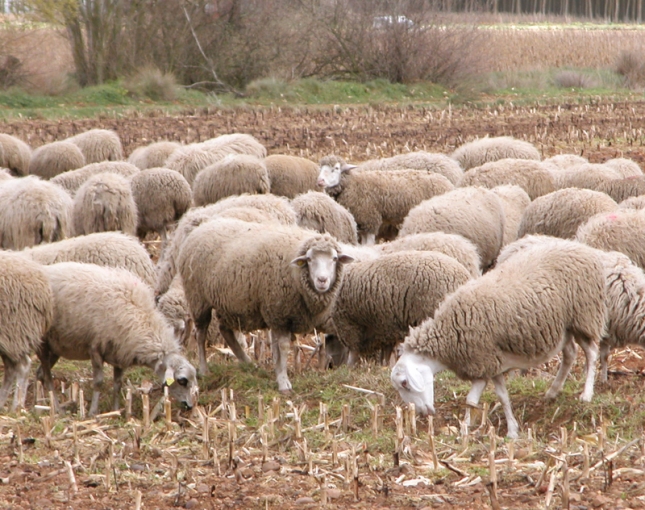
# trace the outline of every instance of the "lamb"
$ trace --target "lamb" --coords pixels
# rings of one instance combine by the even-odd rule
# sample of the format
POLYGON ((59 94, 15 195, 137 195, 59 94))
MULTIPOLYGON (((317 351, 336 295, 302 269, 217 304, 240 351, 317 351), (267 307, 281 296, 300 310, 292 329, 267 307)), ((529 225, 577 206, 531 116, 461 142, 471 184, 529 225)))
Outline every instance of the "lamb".
POLYGON ((30 160, 29 169, 30 174, 39 176, 44 179, 50 179, 61 173, 83 167, 86 164, 84 156, 80 149, 74 143, 63 141, 58 141, 41 146, 34 151, 30 160))
POLYGON ((164 167, 168 158, 171 156, 174 151, 182 147, 181 143, 169 141, 161 141, 136 148, 128 158, 128 162, 136 166, 141 170, 164 167))
POLYGON ((73 205, 72 200, 64 190, 49 181, 43 181, 34 175, 18 179, 11 179, 0 181, 0 212, 0 248, 17 250, 43 243, 58 241, 67 237, 72 229, 71 218, 73 205))
POLYGON ((503 241, 502 245, 504 246, 514 241, 518 238, 518 233, 520 222, 525 211, 531 202, 529 195, 521 187, 514 185, 495 186, 492 190, 499 198, 504 211, 505 223, 503 241))
POLYGON ((9 169, 12 175, 17 176, 28 176, 31 157, 31 148, 23 141, 13 136, 6 134, 0 134, 0 167, 9 169))
POLYGON ((320 189, 317 183, 319 170, 318 165, 314 162, 304 158, 294 156, 282 155, 271 155, 264 159, 270 183, 271 193, 293 199, 298 195, 312 191, 319 191, 320 189))
POLYGON ((618 205, 619 209, 645 209, 645 193, 643 195, 632 197, 623 201, 618 205))
POLYGON ((453 189, 451 182, 441 175, 410 171, 373 172, 367 171, 351 171, 357 167, 348 164, 338 156, 327 156, 320 161, 319 185, 324 186, 327 193, 343 206, 348 209, 355 219, 362 244, 374 244, 379 229, 387 224, 397 228, 411 209, 422 201, 447 192, 453 189))
POLYGON ((618 209, 609 213, 603 213, 593 216, 585 223, 580 226, 576 235, 577 240, 595 248, 605 251, 618 251, 626 255, 641 268, 645 268, 645 245, 642 241, 645 237, 645 210, 618 209))
POLYGON ((506 416, 509 437, 518 438, 519 426, 513 414, 504 379, 504 373, 514 368, 529 368, 542 364, 562 351, 563 361, 546 397, 554 398, 561 389, 575 359, 576 343, 584 349, 587 362, 585 386, 580 398, 587 403, 592 400, 598 348, 597 344, 604 332, 606 310, 603 265, 596 252, 576 243, 545 243, 516 253, 487 274, 460 287, 440 305, 434 316, 410 332, 403 345, 403 353, 391 373, 392 383, 406 402, 413 402, 422 414, 434 414, 434 374, 448 368, 461 378, 472 381, 472 386, 467 398, 467 405, 476 406, 488 381, 492 379, 506 416))
POLYGON ((396 345, 404 339, 410 327, 417 326, 427 318, 433 316, 435 310, 446 296, 468 281, 471 276, 459 262, 443 253, 418 251, 405 251, 383 255, 375 260, 354 262, 348 266, 325 331, 339 340, 350 352, 348 364, 352 365, 358 356, 370 355, 380 349, 387 359, 396 345))
POLYGON ((634 177, 643 176, 643 173, 639 165, 634 161, 630 159, 624 158, 615 158, 605 161, 604 165, 608 166, 616 170, 620 174, 622 178, 634 177))
POLYGON ((49 265, 62 262, 75 262, 90 263, 102 266, 126 269, 136 275, 148 285, 154 287, 156 280, 155 267, 147 251, 134 237, 118 232, 102 232, 75 237, 22 250, 19 254, 43 265, 49 265))
POLYGON ((60 357, 77 360, 91 360, 93 371, 93 393, 89 414, 94 416, 98 411, 100 394, 103 384, 103 362, 112 365, 114 370, 114 388, 113 409, 118 409, 122 384, 123 371, 133 365, 142 365, 151 368, 163 383, 168 386, 170 396, 179 401, 184 408, 191 409, 194 405, 197 386, 195 369, 181 353, 179 344, 174 338, 172 330, 160 312, 156 309, 152 290, 137 277, 125 270, 71 262, 42 266, 50 281, 54 299, 54 317, 52 325, 44 337, 38 354, 41 364, 41 373, 45 388, 53 392, 52 368, 60 357))
POLYGON ((327 234, 320 234, 291 226, 266 226, 227 219, 219 219, 204 224, 195 229, 185 241, 179 256, 178 267, 197 332, 197 342, 200 355, 200 374, 208 370, 205 359, 205 339, 213 308, 219 324, 220 332, 229 346, 240 360, 249 360, 235 337, 234 330, 243 332, 271 328, 272 348, 278 385, 280 392, 288 392, 292 389, 287 373, 287 361, 292 334, 303 334, 322 324, 331 307, 342 282, 344 264, 352 261, 350 257, 341 253, 337 242, 327 234))
POLYGON ((641 175, 639 176, 633 176, 620 179, 606 181, 599 184, 596 191, 604 192, 617 202, 622 202, 629 198, 645 194, 645 176, 641 175))
POLYGON ((201 206, 216 202, 226 197, 245 193, 252 194, 266 194, 270 192, 270 183, 267 169, 263 161, 253 156, 245 155, 228 155, 220 161, 201 170, 197 175, 192 183, 193 197, 196 206, 201 206))
POLYGON ((411 210, 402 226, 398 237, 403 237, 413 234, 442 231, 446 233, 461 235, 473 242, 477 246, 481 260, 481 266, 482 270, 489 268, 493 263, 502 246, 505 227, 504 211, 500 200, 496 194, 485 188, 471 187, 457 189, 423 202, 411 210))
POLYGON ((11 411, 15 410, 18 406, 24 407, 28 384, 28 380, 31 363, 30 355, 40 346, 42 337, 52 324, 54 313, 54 307, 52 293, 47 277, 38 264, 12 254, 0 252, 0 352, 4 365, 4 380, 0 392, 0 408, 4 406, 15 384, 15 390, 11 411))
POLYGON ((137 209, 128 180, 120 175, 112 173, 100 173, 87 180, 79 189, 74 199, 73 214, 74 235, 84 235, 96 232, 119 230, 127 234, 135 235, 137 230, 137 209))
POLYGON ((323 192, 310 191, 297 196, 291 201, 291 205, 296 212, 298 225, 322 233, 329 233, 342 243, 357 244, 358 242, 356 221, 348 210, 323 192))
POLYGON ((453 152, 451 157, 456 160, 464 171, 480 166, 486 163, 508 158, 534 160, 541 160, 540 152, 531 144, 525 141, 519 140, 509 136, 503 136, 501 137, 487 137, 470 142, 462 145, 453 152))
POLYGON ((460 183, 460 187, 473 186, 481 186, 489 188, 505 185, 516 185, 522 187, 532 200, 556 190, 554 178, 547 168, 539 161, 507 158, 485 164, 470 170, 466 173, 460 183))
POLYGON ((68 138, 65 141, 73 143, 79 147, 85 158, 86 164, 96 163, 106 161, 114 161, 123 160, 123 151, 121 142, 117 133, 111 130, 99 129, 92 129, 68 138))
MULTIPOLYGON (((432 251, 442 253, 458 261, 469 273, 474 278, 481 276, 481 263, 477 247, 470 241, 461 235, 451 234, 438 231, 436 232, 414 234, 399 238, 390 242, 380 244, 375 247, 378 253, 387 254, 413 250, 424 251, 432 251)), ((353 252, 348 254, 353 256, 353 252)))
POLYGON ((528 234, 539 234, 569 239, 574 239, 579 226, 596 214, 614 211, 618 207, 615 201, 605 194, 597 191, 579 188, 566 188, 540 197, 531 203, 525 211, 520 224, 518 234, 520 238, 528 234))
POLYGON ((179 173, 172 170, 161 168, 150 168, 135 174, 130 180, 132 195, 138 212, 137 227, 137 235, 141 238, 145 237, 148 232, 158 232, 162 240, 166 240, 166 233, 169 225, 179 220, 190 207, 192 200, 192 194, 190 186, 187 182, 179 173))
POLYGON ((51 179, 51 182, 60 186, 66 190, 73 198, 79 188, 90 178, 95 175, 108 172, 117 174, 126 177, 131 177, 135 175, 139 172, 138 168, 126 162, 117 161, 115 162, 107 162, 95 163, 87 165, 78 169, 62 173, 51 179))
POLYGON ((597 190, 600 185, 609 181, 621 178, 621 174, 615 169, 610 166, 599 164, 593 164, 589 163, 576 166, 554 173, 555 185, 557 189, 572 188, 583 188, 597 190))
POLYGON ((378 171, 399 170, 416 170, 439 174, 445 176, 456 187, 463 176, 463 171, 457 162, 447 155, 422 151, 401 154, 387 158, 366 161, 360 164, 358 168, 362 170, 378 171))

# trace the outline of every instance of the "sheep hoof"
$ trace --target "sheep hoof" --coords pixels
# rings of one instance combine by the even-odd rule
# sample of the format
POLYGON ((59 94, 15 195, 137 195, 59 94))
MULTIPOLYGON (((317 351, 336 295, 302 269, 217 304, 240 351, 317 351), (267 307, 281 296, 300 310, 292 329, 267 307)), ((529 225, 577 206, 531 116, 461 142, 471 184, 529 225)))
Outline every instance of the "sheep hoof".
POLYGON ((580 401, 583 402, 591 402, 593 397, 593 395, 589 395, 581 394, 579 398, 580 401))
POLYGON ((291 395, 292 391, 291 389, 280 389, 279 392, 283 395, 287 396, 291 395))

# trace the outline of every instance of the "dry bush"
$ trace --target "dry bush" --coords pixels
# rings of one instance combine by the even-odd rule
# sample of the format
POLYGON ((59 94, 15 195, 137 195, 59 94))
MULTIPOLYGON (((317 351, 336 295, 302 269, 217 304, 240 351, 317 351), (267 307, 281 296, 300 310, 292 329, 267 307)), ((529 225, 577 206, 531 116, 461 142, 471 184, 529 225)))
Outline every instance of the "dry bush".
POLYGON ((618 74, 623 77, 625 85, 630 88, 635 88, 645 86, 645 57, 642 52, 630 51, 622 51, 616 60, 615 69, 618 74))
POLYGON ((170 73, 165 73, 154 67, 145 67, 124 81, 124 86, 129 93, 139 98, 147 98, 156 101, 171 101, 175 99, 177 95, 178 86, 174 75, 170 73))
POLYGON ((556 86, 562 88, 589 88, 594 87, 597 85, 594 79, 589 75, 579 71, 569 70, 563 70, 555 74, 553 81, 556 86))

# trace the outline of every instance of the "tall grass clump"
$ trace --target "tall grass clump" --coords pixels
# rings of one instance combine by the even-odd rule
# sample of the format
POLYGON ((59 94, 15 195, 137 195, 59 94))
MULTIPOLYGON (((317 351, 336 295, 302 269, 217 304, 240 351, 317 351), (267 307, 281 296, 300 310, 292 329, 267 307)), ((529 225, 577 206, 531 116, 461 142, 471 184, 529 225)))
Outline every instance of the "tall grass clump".
POLYGON ((155 101, 171 101, 177 98, 178 85, 175 76, 171 73, 165 73, 154 67, 145 67, 133 75, 124 82, 125 89, 132 95, 140 99, 145 98, 155 101))
POLYGON ((618 56, 616 60, 615 69, 618 74, 623 77, 624 85, 629 88, 639 88, 645 86, 645 55, 640 52, 632 51, 623 51, 618 56))

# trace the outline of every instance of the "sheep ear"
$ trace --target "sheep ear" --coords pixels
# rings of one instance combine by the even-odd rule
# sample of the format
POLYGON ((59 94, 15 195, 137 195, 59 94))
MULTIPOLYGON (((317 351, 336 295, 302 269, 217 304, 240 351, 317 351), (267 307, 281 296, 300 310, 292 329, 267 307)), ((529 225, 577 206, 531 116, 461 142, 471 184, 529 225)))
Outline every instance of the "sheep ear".
POLYGON ((307 259, 306 255, 295 258, 290 263, 290 264, 301 268, 307 265, 307 259))
POLYGON ((354 165, 346 163, 345 164, 341 166, 341 172, 347 172, 353 169, 357 168, 357 165, 354 165))
POLYGON ((406 379, 408 382, 410 389, 421 393, 424 389, 424 381, 422 376, 420 372, 417 367, 413 364, 405 364, 404 366, 406 379))
POLYGON ((345 264, 353 262, 355 259, 352 257, 348 255, 344 254, 340 254, 338 257, 338 262, 345 264))
POLYGON ((174 375, 174 369, 167 367, 165 373, 164 377, 164 381, 165 385, 169 387, 175 382, 174 375))

